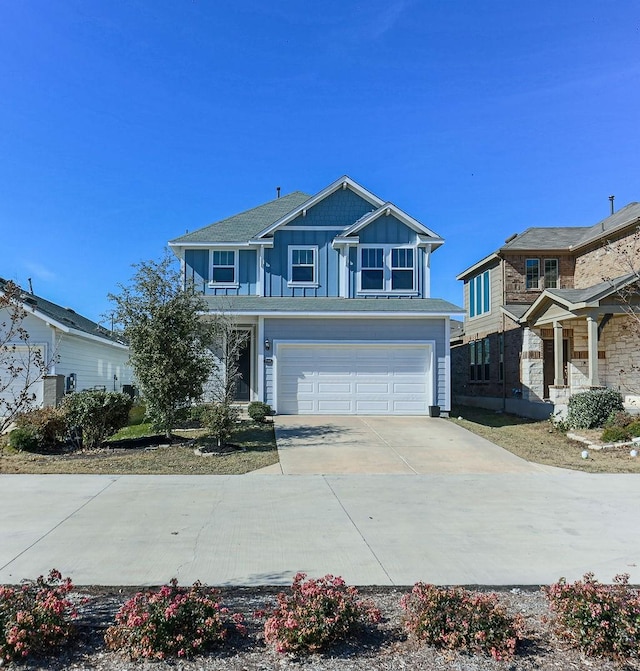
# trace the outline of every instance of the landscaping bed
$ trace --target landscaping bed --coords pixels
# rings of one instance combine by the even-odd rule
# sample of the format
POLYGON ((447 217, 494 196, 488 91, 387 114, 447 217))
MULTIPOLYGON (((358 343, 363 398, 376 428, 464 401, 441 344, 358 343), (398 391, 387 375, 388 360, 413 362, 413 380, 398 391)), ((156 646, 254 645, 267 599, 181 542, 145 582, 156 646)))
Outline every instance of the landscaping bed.
POLYGON ((372 600, 382 613, 383 619, 379 624, 367 628, 357 640, 337 645, 326 653, 316 653, 306 656, 277 653, 265 645, 263 635, 264 620, 255 616, 256 611, 273 608, 279 588, 265 587, 221 588, 221 602, 233 612, 243 612, 246 616, 247 635, 233 634, 220 650, 188 660, 152 661, 132 662, 127 656, 105 650, 103 636, 119 608, 136 591, 131 588, 77 588, 79 593, 88 597, 87 603, 79 605, 78 634, 69 647, 64 649, 56 656, 27 659, 25 663, 8 667, 27 669, 121 671, 162 671, 166 670, 199 671, 265 671, 269 669, 299 669, 303 671, 396 671, 400 669, 417 670, 468 671, 490 670, 515 671, 589 669, 600 669, 604 671, 637 670, 640 666, 637 658, 621 663, 599 658, 587 657, 556 638, 548 621, 549 610, 546 598, 538 588, 497 588, 498 596, 510 613, 521 613, 525 620, 525 637, 512 660, 500 662, 483 655, 474 655, 453 651, 441 651, 408 638, 402 627, 401 598, 411 587, 367 587, 359 589, 361 596, 372 600))

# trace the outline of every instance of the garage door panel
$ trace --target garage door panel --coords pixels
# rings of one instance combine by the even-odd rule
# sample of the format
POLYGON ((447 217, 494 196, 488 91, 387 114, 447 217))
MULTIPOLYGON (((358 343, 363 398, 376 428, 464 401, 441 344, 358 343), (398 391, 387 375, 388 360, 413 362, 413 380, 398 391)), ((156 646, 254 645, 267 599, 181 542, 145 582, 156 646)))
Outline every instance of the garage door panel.
POLYGON ((430 371, 430 347, 426 345, 382 344, 364 344, 338 345, 319 343, 305 345, 280 343, 277 357, 277 410, 281 414, 426 414, 431 398, 432 383, 430 371))

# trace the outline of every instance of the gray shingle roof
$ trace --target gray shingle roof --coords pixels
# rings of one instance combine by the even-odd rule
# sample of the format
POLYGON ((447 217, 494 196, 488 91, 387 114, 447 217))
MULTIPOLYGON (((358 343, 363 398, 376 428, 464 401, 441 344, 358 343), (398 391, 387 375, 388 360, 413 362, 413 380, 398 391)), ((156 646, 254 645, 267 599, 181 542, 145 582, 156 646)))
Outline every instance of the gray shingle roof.
MULTIPOLYGON (((122 344, 120 340, 107 329, 93 321, 77 313, 70 308, 60 306, 41 297, 25 291, 21 297, 25 308, 34 310, 48 317, 66 327, 77 330, 90 335, 99 337, 112 342, 122 344)), ((0 290, 4 289, 6 281, 0 277, 0 290)))
POLYGON ((550 295, 559 297, 572 304, 587 303, 598 300, 611 294, 638 279, 635 273, 629 273, 611 280, 606 280, 586 288, 578 289, 548 289, 547 291, 550 295))
POLYGON ((433 314, 463 313, 463 309, 445 300, 436 298, 424 299, 393 298, 385 299, 360 299, 309 297, 270 297, 248 296, 205 296, 205 301, 210 311, 269 314, 267 313, 328 313, 335 312, 348 313, 403 312, 433 314))
POLYGON ((588 229, 588 230, 574 245, 581 246, 598 239, 604 235, 640 219, 640 203, 636 202, 632 202, 588 229))
POLYGON ((512 240, 501 247, 499 251, 536 250, 556 250, 567 249, 578 242, 590 229, 590 227, 533 227, 527 229, 512 240))
POLYGON ((307 201, 311 196, 300 191, 296 191, 280 198, 214 223, 174 239, 169 242, 175 245, 195 243, 245 242, 253 238, 263 230, 278 220, 307 201))

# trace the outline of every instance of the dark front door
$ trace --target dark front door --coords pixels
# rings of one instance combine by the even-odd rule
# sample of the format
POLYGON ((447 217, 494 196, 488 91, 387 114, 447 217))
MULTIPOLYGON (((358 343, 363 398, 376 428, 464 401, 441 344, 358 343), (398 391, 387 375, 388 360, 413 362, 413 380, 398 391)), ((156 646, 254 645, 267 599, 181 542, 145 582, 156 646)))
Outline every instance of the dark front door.
MULTIPOLYGON (((543 368, 544 398, 549 398, 549 387, 553 385, 555 376, 554 349, 554 340, 546 338, 543 342, 543 368)), ((567 375, 568 347, 568 340, 563 338, 563 351, 562 355, 563 367, 563 384, 566 386, 568 382, 567 375)))
POLYGON ((235 400, 240 401, 250 401, 251 365, 251 339, 248 333, 247 337, 239 355, 238 362, 238 368, 239 376, 238 383, 236 387, 235 400))

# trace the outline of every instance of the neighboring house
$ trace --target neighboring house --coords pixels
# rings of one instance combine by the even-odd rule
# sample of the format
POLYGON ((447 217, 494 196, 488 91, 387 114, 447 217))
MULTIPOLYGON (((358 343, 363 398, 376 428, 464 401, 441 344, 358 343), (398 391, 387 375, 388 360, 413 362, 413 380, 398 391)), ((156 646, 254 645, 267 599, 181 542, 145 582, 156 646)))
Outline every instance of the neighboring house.
POLYGON ((430 270, 432 252, 445 242, 440 236, 390 202, 385 202, 345 175, 312 197, 298 191, 180 237, 168 243, 182 263, 185 285, 191 284, 204 295, 211 314, 225 313, 250 335, 239 362, 242 378, 237 395, 239 401, 264 400, 279 414, 428 414, 430 406, 438 406, 445 412, 450 409, 450 316, 463 314, 461 309, 443 300, 431 297, 430 270))
POLYGON ((640 252, 638 229, 640 222, 640 203, 632 203, 597 224, 587 227, 531 228, 508 239, 501 248, 460 273, 457 278, 464 282, 465 323, 463 336, 452 350, 455 400, 462 403, 500 409, 533 417, 548 417, 552 410, 563 412, 570 396, 574 393, 603 386, 620 389, 629 408, 637 405, 640 398, 639 339, 638 324, 626 311, 633 306, 621 299, 621 291, 639 286, 640 252))
MULTIPOLYGON (((39 380, 32 389, 36 396, 35 407, 56 405, 67 392, 88 389, 122 390, 124 386, 132 384, 132 371, 128 364, 129 352, 127 347, 102 326, 78 314, 70 308, 57 305, 45 299, 25 291, 21 296, 26 315, 22 325, 28 333, 30 346, 39 349, 45 362, 50 362, 47 375, 39 380)), ((23 340, 15 343, 18 352, 26 347, 23 340)), ((0 279, 0 291, 4 288, 5 280, 0 279)), ((6 318, 0 313, 0 323, 6 318)), ((20 385, 20 379, 16 379, 16 385, 20 385)))

